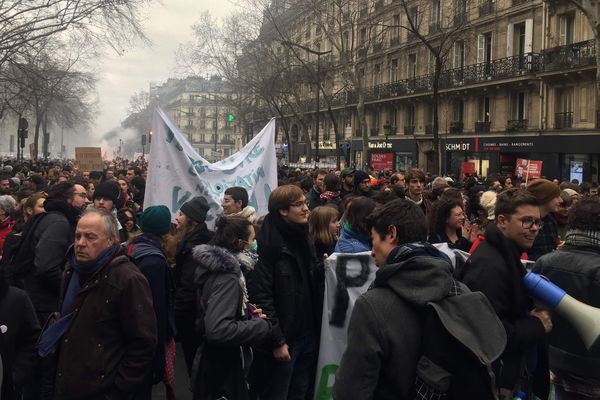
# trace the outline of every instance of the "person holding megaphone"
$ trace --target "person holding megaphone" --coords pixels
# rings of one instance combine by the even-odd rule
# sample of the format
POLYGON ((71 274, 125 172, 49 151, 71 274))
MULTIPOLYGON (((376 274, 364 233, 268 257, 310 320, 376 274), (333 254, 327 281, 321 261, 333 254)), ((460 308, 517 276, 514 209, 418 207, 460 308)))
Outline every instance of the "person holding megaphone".
POLYGON ((600 316, 600 201, 596 198, 590 198, 579 202, 571 208, 568 221, 569 225, 564 244, 561 249, 543 256, 536 262, 533 271, 546 277, 572 297, 589 306, 598 308, 598 311, 581 305, 581 315, 570 315, 568 322, 566 316, 558 312, 553 315, 554 328, 549 336, 549 357, 552 381, 556 391, 556 400, 581 400, 600 399, 600 346, 591 346, 588 350, 589 343, 585 343, 581 336, 597 336, 595 332, 582 332, 576 330, 577 325, 582 325, 579 320, 586 319, 597 320, 600 316))
POLYGON ((532 246, 543 224, 540 216, 539 201, 528 191, 521 189, 510 189, 498 195, 495 207, 495 222, 487 226, 484 239, 463 266, 458 266, 455 272, 456 278, 464 283, 473 291, 480 291, 488 298, 504 327, 507 335, 507 345, 502 355, 493 365, 500 400, 511 400, 515 398, 534 399, 534 394, 541 400, 548 400, 550 385, 547 353, 546 336, 553 328, 550 311, 537 309, 523 281, 526 271, 520 259, 521 253, 532 246))

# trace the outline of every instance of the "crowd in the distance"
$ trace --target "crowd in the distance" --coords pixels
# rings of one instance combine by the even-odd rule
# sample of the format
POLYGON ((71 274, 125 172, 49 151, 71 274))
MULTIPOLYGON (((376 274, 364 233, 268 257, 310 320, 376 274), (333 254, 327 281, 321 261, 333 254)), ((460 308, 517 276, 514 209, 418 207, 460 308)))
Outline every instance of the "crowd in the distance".
POLYGON ((2 397, 8 399, 150 399, 154 385, 165 383, 168 399, 174 399, 175 342, 180 342, 194 399, 306 399, 312 397, 320 337, 324 285, 323 260, 333 253, 371 252, 379 269, 371 289, 358 300, 348 329, 348 348, 340 365, 332 393, 335 399, 413 399, 423 327, 420 312, 428 302, 445 298, 459 286, 484 293, 507 334, 507 347, 491 367, 479 388, 454 382, 447 391, 447 398, 512 399, 520 393, 546 399, 553 382, 558 400, 600 398, 600 353, 584 351, 575 331, 562 318, 535 306, 522 281, 527 261, 584 303, 600 307, 597 295, 600 269, 600 207, 597 183, 560 182, 541 179, 521 182, 510 176, 453 178, 432 176, 418 169, 380 173, 345 168, 340 171, 279 169, 279 184, 268 200, 268 214, 258 217, 243 187, 228 188, 221 199, 222 212, 213 229, 207 226, 208 201, 201 197, 191 198, 180 207, 173 225, 171 211, 164 205, 143 206, 147 165, 124 160, 106 164, 105 171, 83 172, 68 163, 5 162, 0 173, 0 350, 3 366, 2 397), (447 253, 463 254, 463 261, 450 262, 447 253), (482 390, 485 385, 499 388, 495 392, 482 390))

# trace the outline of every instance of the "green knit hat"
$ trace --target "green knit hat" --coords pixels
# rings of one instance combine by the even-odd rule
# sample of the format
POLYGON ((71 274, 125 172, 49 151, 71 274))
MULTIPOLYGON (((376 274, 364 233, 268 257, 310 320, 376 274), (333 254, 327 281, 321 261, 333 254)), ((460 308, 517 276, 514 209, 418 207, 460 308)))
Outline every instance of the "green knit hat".
POLYGON ((153 234, 158 236, 162 236, 170 232, 171 226, 171 213, 167 206, 161 205, 156 206, 150 206, 144 210, 140 218, 140 227, 143 232, 153 234))

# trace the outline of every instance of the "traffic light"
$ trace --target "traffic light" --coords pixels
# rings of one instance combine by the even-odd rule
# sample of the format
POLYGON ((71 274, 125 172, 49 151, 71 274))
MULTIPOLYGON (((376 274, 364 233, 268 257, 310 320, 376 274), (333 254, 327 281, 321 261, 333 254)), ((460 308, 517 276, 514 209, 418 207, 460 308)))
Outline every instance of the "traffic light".
POLYGON ((233 122, 235 120, 235 116, 231 113, 228 113, 227 116, 227 121, 229 122, 233 122))

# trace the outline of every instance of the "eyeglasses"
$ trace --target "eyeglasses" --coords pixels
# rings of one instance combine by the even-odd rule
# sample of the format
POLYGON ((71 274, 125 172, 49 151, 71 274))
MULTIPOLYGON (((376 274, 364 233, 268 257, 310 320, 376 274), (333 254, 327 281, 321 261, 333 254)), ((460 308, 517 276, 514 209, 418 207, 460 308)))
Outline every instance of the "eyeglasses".
POLYGON ((309 206, 309 201, 307 200, 303 200, 305 201, 298 201, 290 204, 291 207, 298 207, 309 206))
POLYGON ((543 227, 544 223, 541 219, 534 218, 530 217, 525 217, 520 219, 523 228, 526 229, 530 229, 532 228, 534 224, 540 229, 543 227))

